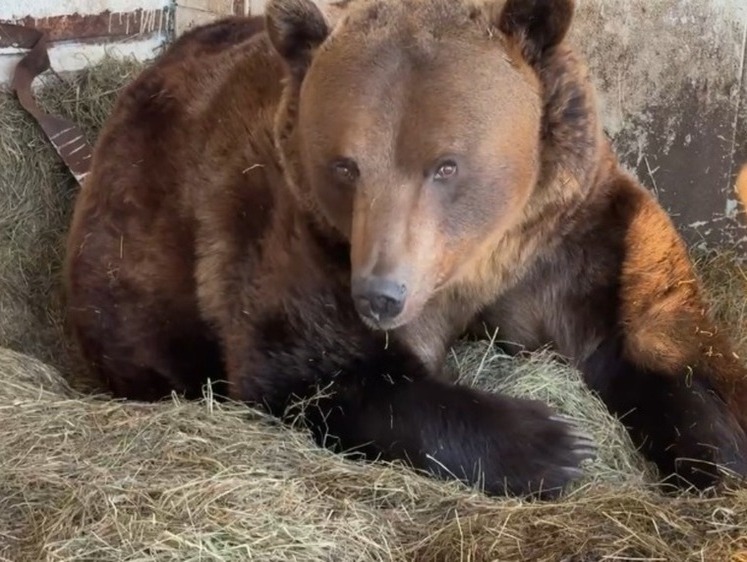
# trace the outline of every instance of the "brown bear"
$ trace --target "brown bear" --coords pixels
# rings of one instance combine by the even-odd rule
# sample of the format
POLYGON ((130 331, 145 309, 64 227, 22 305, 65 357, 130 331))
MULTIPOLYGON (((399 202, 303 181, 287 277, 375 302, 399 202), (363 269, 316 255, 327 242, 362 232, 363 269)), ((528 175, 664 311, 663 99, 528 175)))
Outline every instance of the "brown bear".
POLYGON ((251 17, 229 16, 214 22, 197 26, 185 32, 176 39, 161 56, 158 65, 163 66, 166 60, 179 60, 191 57, 198 57, 208 54, 216 54, 247 39, 264 30, 264 18, 256 16, 251 17))
POLYGON ((581 370, 588 384, 628 426, 634 439, 667 476, 702 487, 718 482, 717 464, 747 475, 747 378, 742 364, 710 322, 686 250, 669 219, 648 192, 622 172, 601 129, 594 93, 584 65, 565 40, 574 12, 573 0, 350 0, 333 26, 310 0, 271 0, 266 7, 265 33, 215 34, 220 47, 192 46, 183 38, 179 52, 167 52, 123 91, 97 143, 91 173, 78 198, 69 237, 65 271, 70 325, 85 357, 118 396, 152 400, 176 391, 198 397, 206 380, 227 379, 219 391, 283 417, 301 415, 319 442, 336 450, 403 462, 436 475, 481 484, 488 493, 553 495, 581 474, 580 462, 594 453, 591 440, 543 404, 484 392, 451 383, 439 373, 448 347, 465 332, 499 329, 510 350, 551 344, 581 370))

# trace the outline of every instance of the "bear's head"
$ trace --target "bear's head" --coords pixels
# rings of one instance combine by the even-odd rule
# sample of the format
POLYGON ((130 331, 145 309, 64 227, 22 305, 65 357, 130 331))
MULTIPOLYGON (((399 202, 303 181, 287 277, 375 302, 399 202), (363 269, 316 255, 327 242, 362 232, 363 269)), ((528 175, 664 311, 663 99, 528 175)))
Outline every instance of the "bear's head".
POLYGON ((353 297, 361 317, 372 327, 392 330, 416 318, 432 296, 467 275, 520 220, 536 186, 541 168, 544 100, 539 75, 545 57, 564 40, 574 12, 574 0, 492 0, 478 5, 467 0, 353 0, 333 29, 311 0, 271 0, 266 7, 266 28, 271 42, 289 71, 276 123, 276 138, 287 177, 300 202, 350 241, 353 297))

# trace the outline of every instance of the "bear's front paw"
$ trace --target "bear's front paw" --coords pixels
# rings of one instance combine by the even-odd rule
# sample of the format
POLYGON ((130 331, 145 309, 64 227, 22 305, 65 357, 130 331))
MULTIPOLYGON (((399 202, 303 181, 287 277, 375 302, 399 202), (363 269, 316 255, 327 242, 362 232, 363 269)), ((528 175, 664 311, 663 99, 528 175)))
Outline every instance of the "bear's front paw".
POLYGON ((558 496, 567 485, 583 476, 582 461, 593 459, 596 455, 596 445, 591 437, 579 429, 569 418, 552 413, 549 408, 539 402, 528 402, 516 416, 512 423, 515 427, 505 435, 497 435, 493 438, 498 441, 494 450, 500 453, 502 458, 495 459, 505 474, 503 481, 494 480, 494 492, 508 492, 512 494, 534 496, 540 499, 551 499, 558 496))
POLYGON ((495 495, 532 496, 543 499, 555 497, 570 483, 582 476, 581 463, 596 456, 594 441, 567 418, 555 414, 541 402, 480 393, 470 395, 468 403, 452 404, 444 424, 438 434, 439 439, 427 438, 431 466, 427 468, 444 476, 451 475, 482 488, 486 493, 495 495))

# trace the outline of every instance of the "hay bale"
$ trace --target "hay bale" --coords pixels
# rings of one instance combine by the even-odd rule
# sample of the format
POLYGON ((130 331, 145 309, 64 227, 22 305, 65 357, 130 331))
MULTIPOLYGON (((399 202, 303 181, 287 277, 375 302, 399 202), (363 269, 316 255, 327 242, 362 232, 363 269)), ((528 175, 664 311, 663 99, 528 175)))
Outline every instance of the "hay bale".
MULTIPOLYGON (((315 561, 342 560, 597 560, 601 558, 675 560, 737 560, 738 548, 747 549, 747 491, 739 491, 720 498, 661 496, 636 479, 609 478, 607 472, 558 501, 546 503, 488 499, 456 483, 438 482, 395 465, 352 462, 314 446, 306 434, 277 424, 249 408, 205 400, 199 403, 126 404, 89 397, 40 392, 38 381, 30 379, 15 355, 12 369, 0 372, 6 383, 0 389, 0 556, 13 560, 292 560, 315 561)), ((496 367, 489 361, 482 365, 484 374, 496 367)))
POLYGON ((693 251, 693 258, 699 274, 702 279, 706 289, 705 294, 710 305, 714 317, 733 340, 735 344, 735 352, 742 358, 747 358, 747 271, 742 253, 730 248, 723 248, 718 250, 706 251, 693 251))
POLYGON ((37 359, 6 348, 0 348, 0 380, 2 384, 2 390, 0 394, 0 402, 7 404, 22 404, 27 400, 39 400, 43 398, 47 399, 56 400, 72 397, 75 393, 68 383, 55 368, 37 359))
MULTIPOLYGON (((652 471, 633 448, 624 429, 584 386, 577 371, 560 365, 548 351, 511 359, 498 353, 486 343, 460 343, 452 358, 465 384, 545 400, 589 429, 600 445, 600 457, 586 466, 588 476, 559 501, 544 503, 489 499, 457 483, 436 482, 399 466, 353 462, 315 447, 305 433, 284 427, 241 405, 216 403, 208 398, 199 403, 125 404, 72 391, 58 369, 80 389, 82 381, 70 361, 62 335, 59 292, 61 246, 76 188, 36 127, 13 100, 0 96, 0 197, 8 203, 0 212, 0 411, 0 559, 19 560, 457 560, 492 560, 581 561, 605 559, 707 560, 747 560, 747 491, 726 492, 722 497, 662 496, 651 487, 652 471)), ((42 96, 44 106, 80 122, 93 139, 119 88, 138 68, 110 62, 68 83, 53 82, 42 96)), ((703 256, 698 263, 709 284, 718 315, 735 326, 741 351, 747 350, 747 323, 744 312, 747 278, 732 255, 703 256)))

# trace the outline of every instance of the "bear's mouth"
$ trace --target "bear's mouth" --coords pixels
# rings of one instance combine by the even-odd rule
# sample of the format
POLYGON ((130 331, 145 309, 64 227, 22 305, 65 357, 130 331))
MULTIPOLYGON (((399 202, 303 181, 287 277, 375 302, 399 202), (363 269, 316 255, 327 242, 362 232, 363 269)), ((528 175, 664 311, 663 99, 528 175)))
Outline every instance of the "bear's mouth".
POLYGON ((411 295, 407 300, 401 312, 395 316, 387 318, 374 313, 364 313, 359 310, 355 310, 362 322, 370 329, 376 331, 392 331, 403 327, 414 321, 421 315, 425 303, 415 295, 411 295))
POLYGON ((395 329, 406 323, 401 320, 405 315, 406 311, 404 309, 401 313, 394 317, 388 318, 383 318, 377 313, 373 311, 364 312, 357 310, 358 315, 364 324, 369 328, 376 331, 386 331, 395 329))
MULTIPOLYGON (((371 317, 359 314, 359 316, 364 324, 370 329, 374 331, 382 331, 386 332, 395 330, 407 324, 407 321, 400 321, 399 317, 396 318, 378 321, 371 317)), ((399 316, 405 316, 403 314, 399 316)))

